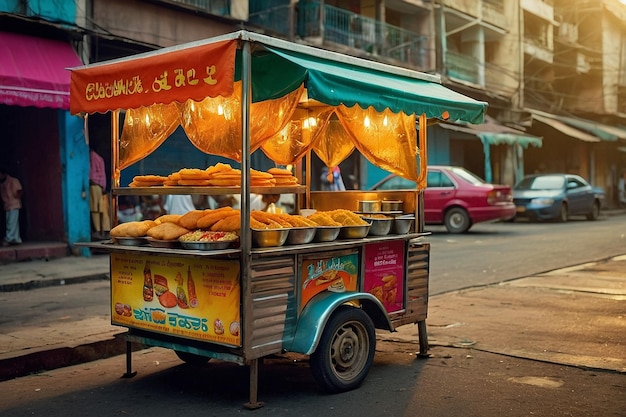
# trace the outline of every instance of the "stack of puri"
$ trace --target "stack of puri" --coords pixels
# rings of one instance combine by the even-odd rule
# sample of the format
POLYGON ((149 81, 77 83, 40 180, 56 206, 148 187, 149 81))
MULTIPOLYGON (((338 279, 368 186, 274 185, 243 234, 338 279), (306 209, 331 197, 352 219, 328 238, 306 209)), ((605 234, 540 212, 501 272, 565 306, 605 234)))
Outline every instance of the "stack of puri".
POLYGON ((272 168, 267 171, 272 176, 275 181, 274 185, 279 186, 293 186, 298 185, 298 181, 296 177, 292 173, 291 171, 285 169, 277 168, 272 168))
POLYGON ((165 181, 167 180, 167 177, 156 175, 139 175, 134 177, 132 182, 128 185, 131 187, 146 187, 159 186, 163 186, 165 181))

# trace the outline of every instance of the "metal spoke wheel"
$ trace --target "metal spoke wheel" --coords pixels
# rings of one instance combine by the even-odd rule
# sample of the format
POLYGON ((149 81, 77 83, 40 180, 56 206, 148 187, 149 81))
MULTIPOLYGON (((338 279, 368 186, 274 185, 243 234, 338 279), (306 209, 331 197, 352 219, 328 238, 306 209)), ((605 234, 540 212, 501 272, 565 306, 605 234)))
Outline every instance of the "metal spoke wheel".
POLYGON ((312 373, 318 384, 331 393, 344 392, 358 387, 366 377, 372 365, 376 345, 375 328, 371 318, 362 310, 358 308, 345 306, 338 309, 333 315, 325 327, 317 349, 311 356, 310 361, 312 373))
POLYGON ((455 207, 450 209, 446 212, 444 220, 444 224, 449 233, 464 233, 468 231, 471 226, 471 220, 468 213, 465 209, 459 207, 455 207))

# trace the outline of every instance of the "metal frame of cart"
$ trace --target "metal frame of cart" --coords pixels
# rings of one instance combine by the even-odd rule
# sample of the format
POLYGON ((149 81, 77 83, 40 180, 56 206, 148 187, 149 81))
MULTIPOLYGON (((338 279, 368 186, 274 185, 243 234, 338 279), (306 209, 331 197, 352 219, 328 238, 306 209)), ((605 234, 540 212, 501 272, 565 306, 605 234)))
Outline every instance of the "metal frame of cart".
MULTIPOLYGON (((111 253, 111 268, 121 268, 117 259, 136 261, 165 256, 184 263, 239 262, 241 332, 239 345, 203 340, 129 325, 126 376, 132 376, 131 341, 174 349, 182 360, 193 362, 216 358, 250 366, 250 388, 248 408, 258 408, 258 366, 262 357, 281 352, 295 352, 311 355, 313 375, 328 391, 337 392, 355 388, 365 379, 373 358, 375 341, 374 327, 392 331, 399 325, 414 323, 418 324, 420 355, 427 355, 428 345, 425 322, 427 314, 430 245, 425 242, 421 202, 426 170, 426 127, 439 119, 450 119, 476 123, 482 121, 486 105, 442 87, 437 77, 284 41, 240 30, 235 33, 119 60, 72 69, 71 110, 74 114, 112 111, 113 202, 120 195, 241 193, 241 231, 239 248, 211 252, 143 247, 125 247, 106 244, 97 245, 111 253), (419 169, 415 174, 418 190, 381 191, 375 194, 356 190, 332 194, 310 191, 310 150, 297 166, 303 186, 264 189, 251 186, 250 173, 250 109, 253 98, 253 53, 274 55, 300 71, 301 81, 307 85, 309 98, 330 105, 346 104, 416 115, 419 132, 419 169), (175 56, 225 42, 234 42, 241 53, 240 77, 241 81, 241 187, 120 188, 120 141, 119 110, 167 102, 202 99, 203 91, 180 89, 164 100, 144 86, 143 92, 134 73, 141 74, 138 68, 156 58, 175 56), (250 230, 250 193, 296 193, 299 208, 331 209, 338 207, 355 209, 356 201, 376 198, 404 201, 404 213, 415 214, 416 221, 408 234, 344 240, 325 243, 272 248, 253 248, 250 230), (367 275, 377 267, 367 259, 389 252, 401 271, 401 306, 391 312, 366 287, 367 275), (354 264, 353 291, 341 292, 324 291, 305 296, 308 270, 330 263, 354 264)), ((159 74, 155 73, 153 87, 164 88, 167 84, 157 82, 159 74)))

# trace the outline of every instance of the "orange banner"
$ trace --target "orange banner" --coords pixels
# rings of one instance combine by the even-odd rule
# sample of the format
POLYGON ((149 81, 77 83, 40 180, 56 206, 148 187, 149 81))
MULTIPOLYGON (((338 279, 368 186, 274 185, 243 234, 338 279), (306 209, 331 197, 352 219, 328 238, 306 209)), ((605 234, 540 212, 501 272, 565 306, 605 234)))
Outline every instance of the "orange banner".
POLYGON ((72 114, 102 112, 118 109, 128 109, 151 105, 156 103, 165 104, 175 101, 182 103, 189 99, 199 101, 207 97, 230 96, 233 90, 235 63, 235 56, 237 44, 235 40, 229 40, 150 56, 133 58, 126 60, 72 70, 70 90, 70 110, 72 114))

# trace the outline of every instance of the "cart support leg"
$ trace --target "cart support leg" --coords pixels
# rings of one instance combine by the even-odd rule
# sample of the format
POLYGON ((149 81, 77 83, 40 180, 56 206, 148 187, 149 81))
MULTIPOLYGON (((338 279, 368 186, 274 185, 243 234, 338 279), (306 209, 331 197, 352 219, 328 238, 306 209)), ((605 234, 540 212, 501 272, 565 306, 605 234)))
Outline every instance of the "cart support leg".
POLYGON ((250 391, 249 396, 249 402, 244 404, 244 407, 251 410, 257 409, 263 407, 264 404, 262 402, 258 402, 258 381, 259 363, 259 359, 253 359, 249 365, 250 375, 249 387, 250 391))
POLYGON ((122 378, 131 378, 135 376, 137 372, 133 372, 132 369, 132 348, 131 343, 130 341, 126 341, 126 372, 127 373, 123 374, 122 378))
POLYGON ((417 354, 421 357, 428 357, 428 350, 429 346, 428 341, 426 321, 422 320, 417 322, 418 328, 419 348, 420 346, 419 354, 417 354))

